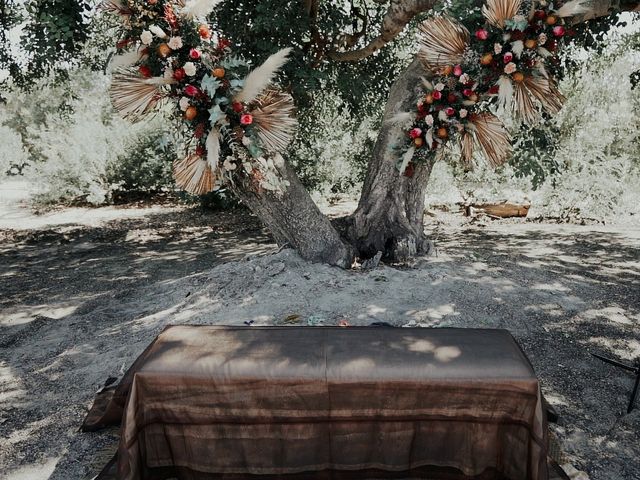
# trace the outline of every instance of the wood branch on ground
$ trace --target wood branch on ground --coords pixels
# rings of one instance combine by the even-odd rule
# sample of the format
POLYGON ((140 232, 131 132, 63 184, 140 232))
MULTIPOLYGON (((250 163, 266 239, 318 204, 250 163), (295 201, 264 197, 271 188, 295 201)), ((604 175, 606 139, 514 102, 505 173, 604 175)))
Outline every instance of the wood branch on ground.
POLYGON ((485 214, 492 217, 501 218, 526 217, 530 208, 530 204, 517 204, 505 202, 500 202, 498 203, 473 203, 461 204, 461 209, 465 216, 475 216, 479 214, 485 214))

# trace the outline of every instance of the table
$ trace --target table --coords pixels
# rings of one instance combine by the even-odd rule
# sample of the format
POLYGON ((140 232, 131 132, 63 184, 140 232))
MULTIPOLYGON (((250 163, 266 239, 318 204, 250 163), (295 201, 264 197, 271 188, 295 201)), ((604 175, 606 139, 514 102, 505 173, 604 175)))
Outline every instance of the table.
POLYGON ((547 480, 546 458, 547 430, 538 380, 525 355, 507 330, 438 328, 318 327, 253 327, 175 326, 165 329, 133 365, 111 400, 101 407, 102 418, 93 416, 93 425, 102 426, 122 415, 121 438, 118 453, 118 473, 122 479, 185 478, 307 478, 398 478, 408 473, 426 478, 506 478, 514 480, 547 480))

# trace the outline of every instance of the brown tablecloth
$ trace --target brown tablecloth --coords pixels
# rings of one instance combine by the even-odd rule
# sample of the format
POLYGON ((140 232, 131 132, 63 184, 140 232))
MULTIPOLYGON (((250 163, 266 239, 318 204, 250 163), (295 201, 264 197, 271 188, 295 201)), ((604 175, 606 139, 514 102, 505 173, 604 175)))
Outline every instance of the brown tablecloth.
POLYGON ((423 478, 507 478, 513 480, 546 480, 546 423, 538 382, 528 360, 508 331, 477 329, 403 329, 364 327, 250 327, 177 326, 166 328, 133 365, 108 403, 95 407, 83 426, 87 431, 114 422, 123 414, 118 460, 119 477, 124 479, 151 478, 247 478, 253 475, 273 475, 279 478, 310 478, 310 472, 331 472, 327 478, 338 478, 359 471, 376 472, 375 478, 396 477, 402 472, 438 467, 443 475, 423 478))

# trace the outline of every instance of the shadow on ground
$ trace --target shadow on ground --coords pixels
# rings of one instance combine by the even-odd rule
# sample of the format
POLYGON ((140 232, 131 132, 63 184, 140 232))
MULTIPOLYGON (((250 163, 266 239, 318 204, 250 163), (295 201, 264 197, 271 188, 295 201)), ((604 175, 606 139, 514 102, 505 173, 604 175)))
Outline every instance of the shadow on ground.
POLYGON ((194 211, 117 222, 100 228, 4 233, 0 279, 3 330, 1 376, 4 405, 0 422, 2 445, 0 471, 12 472, 11 479, 35 468, 54 479, 85 478, 95 475, 116 438, 115 431, 81 435, 77 430, 96 390, 108 376, 122 373, 166 324, 272 324, 333 325, 345 320, 358 326, 380 321, 401 325, 507 328, 518 339, 542 380, 544 392, 562 416, 560 424, 554 428, 569 459, 596 480, 640 478, 638 434, 640 413, 624 414, 632 378, 590 357, 593 351, 625 359, 640 358, 640 231, 618 228, 493 223, 484 228, 473 226, 441 226, 436 236, 437 255, 400 268, 383 267, 369 272, 343 271, 323 265, 310 265, 289 251, 239 262, 248 254, 262 254, 275 248, 253 217, 229 213, 206 216, 194 211))

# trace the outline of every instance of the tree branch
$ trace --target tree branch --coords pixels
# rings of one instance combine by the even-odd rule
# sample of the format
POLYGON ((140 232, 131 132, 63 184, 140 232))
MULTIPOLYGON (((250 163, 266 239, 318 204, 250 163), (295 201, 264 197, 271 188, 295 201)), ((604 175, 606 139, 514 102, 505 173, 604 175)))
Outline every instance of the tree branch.
POLYGON ((391 0, 387 11, 383 19, 380 34, 365 46, 359 49, 342 52, 334 50, 327 52, 328 58, 338 61, 357 61, 367 57, 383 47, 395 38, 417 14, 430 10, 437 2, 437 0, 391 0))

